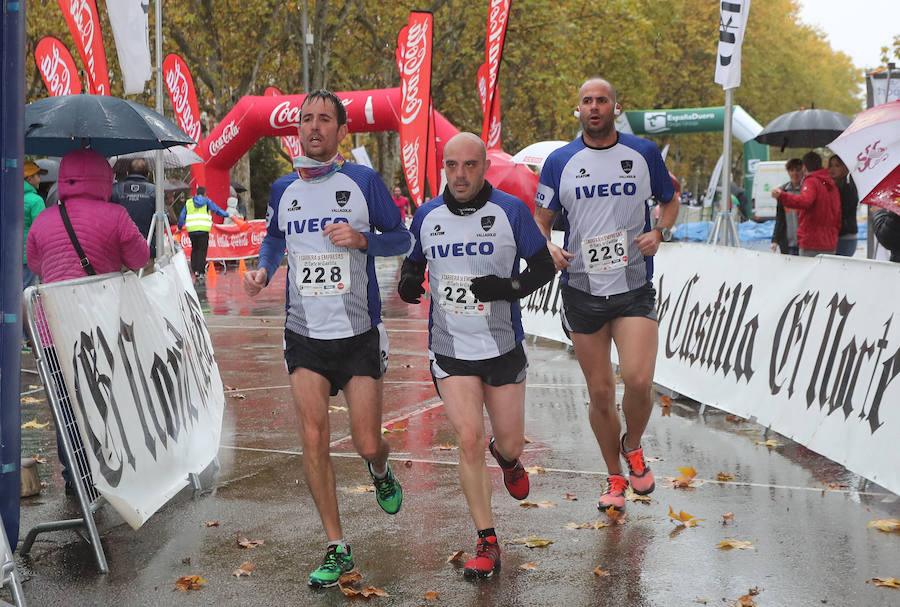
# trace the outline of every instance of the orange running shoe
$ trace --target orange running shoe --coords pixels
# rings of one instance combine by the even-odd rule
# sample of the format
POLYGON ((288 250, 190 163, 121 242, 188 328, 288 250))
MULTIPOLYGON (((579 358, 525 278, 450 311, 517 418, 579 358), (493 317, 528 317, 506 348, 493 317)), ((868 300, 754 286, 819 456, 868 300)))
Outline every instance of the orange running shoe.
POLYGON ((625 447, 625 435, 623 434, 621 441, 621 451, 626 460, 629 470, 629 479, 632 490, 639 495, 646 495, 651 493, 655 487, 655 481, 654 476, 650 468, 646 464, 641 447, 631 451, 626 452, 625 447))
POLYGON ((606 490, 599 500, 598 505, 598 509, 602 512, 606 512, 610 507, 619 512, 625 511, 625 500, 624 493, 628 486, 628 482, 622 474, 609 474, 607 481, 606 490))

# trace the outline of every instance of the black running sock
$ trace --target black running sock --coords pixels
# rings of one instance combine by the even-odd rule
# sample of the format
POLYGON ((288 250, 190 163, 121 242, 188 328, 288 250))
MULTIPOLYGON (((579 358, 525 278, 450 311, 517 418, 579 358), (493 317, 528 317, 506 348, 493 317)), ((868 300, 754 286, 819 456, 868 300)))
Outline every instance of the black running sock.
POLYGON ((509 469, 515 467, 517 463, 517 459, 510 461, 504 458, 497 449, 495 444, 494 451, 499 465, 503 468, 509 469))
POLYGON ((496 537, 495 528, 488 528, 486 529, 480 530, 477 532, 479 538, 484 539, 491 537, 496 537))

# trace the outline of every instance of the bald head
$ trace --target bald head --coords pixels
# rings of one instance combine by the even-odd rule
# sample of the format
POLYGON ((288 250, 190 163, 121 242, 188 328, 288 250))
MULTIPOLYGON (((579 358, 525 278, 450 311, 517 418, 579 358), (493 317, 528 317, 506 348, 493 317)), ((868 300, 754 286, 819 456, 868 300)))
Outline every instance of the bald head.
POLYGON ((617 93, 615 88, 607 79, 596 76, 585 81, 581 86, 579 90, 579 99, 583 99, 584 95, 585 89, 593 85, 599 85, 607 89, 607 93, 614 105, 617 101, 617 93))
POLYGON ((483 141, 475 134, 468 132, 462 132, 451 138, 444 147, 444 166, 447 178, 448 187, 454 198, 461 203, 466 203, 474 199, 484 184, 484 176, 490 165, 490 161, 486 159, 486 147, 483 141))

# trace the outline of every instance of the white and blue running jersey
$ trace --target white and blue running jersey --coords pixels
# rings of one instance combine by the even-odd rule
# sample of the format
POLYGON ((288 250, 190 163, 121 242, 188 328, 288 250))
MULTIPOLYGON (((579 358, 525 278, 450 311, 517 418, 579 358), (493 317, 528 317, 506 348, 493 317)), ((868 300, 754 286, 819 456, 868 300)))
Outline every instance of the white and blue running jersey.
POLYGON ((519 275, 520 259, 527 259, 537 254, 547 241, 538 228, 527 206, 518 198, 494 189, 486 203, 471 215, 457 215, 450 211, 440 196, 423 205, 415 214, 410 228, 416 244, 409 256, 412 261, 428 264, 431 301, 429 326, 430 330, 429 347, 432 352, 463 360, 484 360, 502 355, 513 349, 524 338, 519 302, 502 300, 490 302, 477 301, 469 288, 472 278, 491 275, 507 278, 519 275))
POLYGON ((267 233, 260 250, 260 265, 267 268, 271 281, 287 249, 288 269, 286 303, 286 328, 300 335, 317 339, 338 339, 362 334, 380 323, 381 304, 374 266, 374 256, 404 255, 411 249, 412 240, 386 187, 378 174, 366 167, 346 162, 339 170, 321 182, 304 182, 296 172, 278 179, 272 186, 267 214, 267 233), (368 238, 368 249, 358 250, 334 245, 322 232, 327 225, 344 221, 368 238))
POLYGON ((535 201, 537 206, 561 212, 566 225, 564 249, 573 254, 570 266, 563 271, 561 280, 574 288, 593 295, 606 296, 626 292, 640 287, 652 279, 652 257, 645 258, 634 241, 637 236, 650 230, 649 211, 645 201, 652 196, 662 203, 670 202, 674 194, 674 188, 659 150, 652 141, 619 132, 617 143, 607 148, 598 149, 587 146, 581 136, 550 154, 543 166, 535 201))

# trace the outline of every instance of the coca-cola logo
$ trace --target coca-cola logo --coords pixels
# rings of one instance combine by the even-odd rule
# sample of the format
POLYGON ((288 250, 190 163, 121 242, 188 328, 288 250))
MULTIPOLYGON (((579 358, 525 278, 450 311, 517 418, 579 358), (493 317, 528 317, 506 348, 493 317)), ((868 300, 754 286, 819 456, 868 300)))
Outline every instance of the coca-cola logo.
POLYGON ((222 149, 238 135, 239 128, 233 119, 223 130, 219 137, 218 137, 209 144, 209 152, 211 157, 215 157, 222 149))
POLYGON ((421 89, 421 67, 427 55, 428 36, 429 32, 427 21, 411 25, 408 31, 403 58, 401 74, 402 80, 402 94, 403 104, 401 110, 401 124, 409 124, 414 121, 425 104, 427 91, 421 89))
POLYGON ((501 121, 495 116, 491 116, 491 122, 488 136, 487 147, 490 148, 497 146, 499 143, 501 135, 501 121))
POLYGON ((69 6, 69 12, 79 34, 82 50, 85 55, 91 83, 97 94, 104 95, 108 93, 104 84, 99 82, 96 73, 96 62, 93 48, 95 32, 95 23, 92 8, 87 0, 72 0, 69 6))
POLYGON ((40 62, 40 69, 47 83, 49 89, 52 96, 68 95, 73 93, 72 84, 72 76, 67 65, 61 56, 59 48, 55 44, 52 48, 51 53, 43 56, 40 62))
POLYGON ((278 104, 273 110, 270 115, 269 123, 274 128, 298 127, 300 118, 300 106, 293 106, 290 101, 285 101, 278 104))
POLYGON ((477 82, 478 89, 481 102, 483 107, 487 105, 487 81, 483 74, 480 73, 477 82))
POLYGON ((184 131, 196 141, 199 141, 201 134, 201 124, 198 116, 194 116, 190 95, 190 89, 188 75, 182 69, 181 61, 175 61, 172 69, 165 74, 165 81, 179 125, 184 131))
POLYGON ((489 67, 488 73, 489 85, 492 90, 495 87, 497 75, 499 70, 499 64, 502 47, 502 41, 506 23, 508 18, 508 0, 492 0, 489 14, 488 25, 487 56, 489 67))
POLYGON ((259 245, 263 240, 265 236, 265 231, 255 231, 251 233, 250 238, 251 245, 259 245))
POLYGON ((411 196, 418 200, 420 196, 419 175, 419 154, 420 142, 418 137, 416 139, 403 145, 402 152, 404 169, 411 196))

